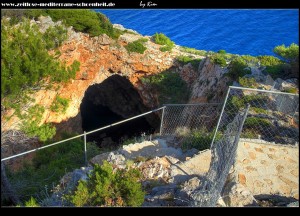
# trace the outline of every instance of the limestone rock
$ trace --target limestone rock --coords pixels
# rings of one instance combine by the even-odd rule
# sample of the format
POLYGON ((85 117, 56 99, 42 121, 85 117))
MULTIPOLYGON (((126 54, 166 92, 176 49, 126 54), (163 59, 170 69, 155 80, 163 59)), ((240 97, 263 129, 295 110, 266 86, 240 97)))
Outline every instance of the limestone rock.
POLYGON ((96 156, 91 159, 90 162, 92 164, 97 164, 102 165, 104 160, 107 160, 110 153, 111 152, 105 152, 107 153, 103 153, 96 156))
POLYGON ((177 188, 177 186, 173 184, 170 185, 154 187, 149 195, 145 196, 145 200, 142 206, 174 206, 174 195, 177 188))
POLYGON ((107 45, 111 44, 112 41, 111 41, 110 37, 109 37, 105 34, 98 36, 98 43, 102 45, 107 45))
POLYGON ((226 185, 225 186, 223 190, 222 197, 226 206, 234 207, 253 206, 257 206, 257 202, 249 190, 248 190, 241 184, 233 182, 231 182, 226 185))

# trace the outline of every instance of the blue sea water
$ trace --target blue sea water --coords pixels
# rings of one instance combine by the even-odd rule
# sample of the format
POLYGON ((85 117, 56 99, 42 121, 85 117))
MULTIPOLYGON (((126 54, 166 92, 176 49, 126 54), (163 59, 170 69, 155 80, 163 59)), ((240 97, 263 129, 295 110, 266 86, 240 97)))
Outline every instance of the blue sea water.
POLYGON ((161 32, 165 34, 178 45, 191 47, 203 50, 217 51, 222 49, 233 54, 268 55, 275 55, 272 51, 275 46, 284 44, 287 46, 293 43, 299 44, 299 9, 288 10, 284 9, 276 10, 249 9, 217 10, 200 9, 190 10, 179 9, 173 10, 147 10, 133 9, 131 10, 96 10, 106 15, 112 23, 122 24, 126 28, 134 29, 143 35, 152 35, 157 32, 161 32))

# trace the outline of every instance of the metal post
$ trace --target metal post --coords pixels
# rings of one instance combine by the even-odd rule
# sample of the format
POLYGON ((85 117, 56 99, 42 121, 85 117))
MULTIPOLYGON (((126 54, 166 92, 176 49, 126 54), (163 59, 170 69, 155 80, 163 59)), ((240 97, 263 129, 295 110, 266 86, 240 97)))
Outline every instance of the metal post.
POLYGON ((87 166, 87 153, 86 140, 86 131, 84 131, 84 152, 85 166, 87 166))
POLYGON ((232 86, 229 86, 225 99, 223 105, 218 121, 214 134, 210 147, 210 149, 211 149, 215 139, 216 135, 217 132, 219 127, 220 123, 225 107, 225 105, 226 105, 229 94, 231 87, 232 86))
POLYGON ((162 112, 161 122, 160 129, 160 135, 162 135, 162 131, 164 116, 164 114, 166 106, 164 106, 162 112))

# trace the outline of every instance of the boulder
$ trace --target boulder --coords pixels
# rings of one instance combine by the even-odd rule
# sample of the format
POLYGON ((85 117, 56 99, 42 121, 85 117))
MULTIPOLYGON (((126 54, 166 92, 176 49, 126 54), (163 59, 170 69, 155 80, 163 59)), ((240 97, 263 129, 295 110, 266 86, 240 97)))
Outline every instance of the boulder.
POLYGON ((253 206, 258 206, 256 199, 254 197, 248 189, 247 189, 241 184, 234 182, 228 182, 230 183, 226 184, 223 190, 222 196, 223 200, 226 205, 226 206, 233 207, 253 206))

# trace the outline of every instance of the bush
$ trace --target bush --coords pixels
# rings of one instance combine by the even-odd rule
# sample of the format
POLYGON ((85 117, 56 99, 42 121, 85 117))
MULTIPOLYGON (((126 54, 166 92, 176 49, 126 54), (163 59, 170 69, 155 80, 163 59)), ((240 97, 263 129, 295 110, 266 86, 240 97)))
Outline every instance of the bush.
POLYGON ((40 207, 40 206, 35 199, 36 198, 31 197, 30 200, 26 201, 25 204, 26 207, 40 207))
POLYGON ((146 49, 148 49, 141 43, 146 42, 144 39, 140 39, 133 42, 129 43, 125 46, 125 47, 128 52, 134 52, 138 53, 143 54, 146 49))
MULTIPOLYGON (((66 68, 66 65, 62 64, 53 56, 48 55, 49 49, 55 48, 57 46, 62 42, 65 37, 65 33, 64 29, 50 30, 43 34, 39 31, 37 25, 31 25, 29 20, 25 20, 17 26, 12 26, 5 20, 1 20, 2 27, 1 30, 1 97, 17 95, 17 101, 19 101, 21 95, 27 90, 39 89, 42 86, 46 85, 45 80, 46 77, 50 77, 51 81, 66 82, 72 78, 75 78, 76 71, 79 69, 79 62, 74 61, 72 65, 66 68), (51 39, 52 35, 56 37, 58 43, 53 43, 51 39)), ((17 102, 15 101, 11 101, 11 105, 17 102)))
POLYGON ((59 96, 57 96, 52 104, 50 108, 52 110, 50 111, 61 113, 65 113, 69 105, 70 100, 65 98, 63 98, 59 96))
MULTIPOLYGON (((16 191, 22 201, 26 201, 32 196, 41 200, 44 198, 50 198, 47 194, 51 194, 52 189, 52 185, 57 185, 59 181, 66 173, 84 165, 83 148, 83 141, 79 138, 38 151, 34 154, 31 162, 22 166, 23 168, 14 172, 8 170, 7 175, 10 180, 12 185, 16 186, 16 191)), ((101 153, 100 149, 93 143, 87 143, 87 153, 89 159, 101 153)), ((60 140, 68 138, 72 135, 69 134, 63 134, 60 140)), ((53 143, 59 140, 48 140, 44 145, 53 143)))
POLYGON ((195 59, 188 56, 178 56, 177 59, 180 63, 186 64, 191 63, 195 70, 197 70, 199 65, 201 61, 201 59, 195 59))
POLYGON ((221 54, 226 54, 226 51, 224 50, 219 50, 218 53, 221 54))
POLYGON ((92 36, 97 36, 101 34, 107 33, 107 35, 111 36, 112 28, 112 27, 108 19, 105 19, 100 15, 94 11, 90 10, 80 9, 61 9, 57 10, 46 10, 47 15, 49 15, 55 22, 60 20, 65 22, 67 26, 73 26, 74 30, 81 32, 87 33, 92 36))
POLYGON ((185 46, 181 46, 180 49, 181 51, 197 55, 205 56, 207 53, 207 51, 203 50, 199 50, 192 48, 187 47, 185 46))
POLYGON ((171 39, 167 37, 167 36, 162 33, 157 33, 152 37, 154 38, 154 42, 160 45, 165 45, 161 47, 160 46, 160 50, 163 52, 167 51, 171 51, 174 46, 174 42, 170 40, 171 39))
POLYGON ((260 60, 261 65, 266 67, 265 71, 273 78, 275 79, 281 77, 284 73, 284 63, 279 59, 273 56, 260 56, 256 57, 260 60))
POLYGON ((246 118, 246 119, 244 124, 246 128, 252 127, 250 128, 261 127, 271 127, 272 125, 271 121, 270 120, 256 117, 250 117, 246 118))
POLYGON ((245 108, 247 103, 249 103, 251 107, 250 106, 250 110, 254 108, 254 107, 261 108, 262 105, 268 103, 268 99, 269 100, 267 96, 261 95, 257 94, 259 95, 251 94, 253 95, 245 95, 241 97, 235 96, 235 95, 230 98, 229 101, 229 107, 237 108, 238 109, 245 108))
POLYGON ((289 87, 291 88, 287 88, 282 91, 284 92, 296 94, 298 93, 298 89, 294 87, 289 87))
MULTIPOLYGON (((202 129, 194 130, 189 134, 185 137, 182 145, 182 149, 184 150, 188 150, 192 148, 194 148, 200 151, 207 149, 209 149, 214 135, 214 129, 212 132, 208 132, 206 128, 200 128, 202 129)), ((215 142, 222 138, 222 134, 219 132, 217 132, 215 140, 215 142)))
POLYGON ((86 9, 57 9, 53 10, 45 9, 28 9, 24 10, 6 10, 4 15, 11 17, 14 23, 20 22, 23 17, 31 19, 35 19, 42 15, 45 16, 49 16, 55 21, 62 21, 68 26, 73 26, 74 30, 77 31, 87 33, 92 36, 97 36, 102 34, 106 34, 112 38, 116 39, 121 35, 122 31, 113 28, 113 26, 109 20, 105 15, 95 11, 86 9))
POLYGON ((227 65, 226 60, 224 56, 225 55, 219 54, 215 54, 211 56, 212 62, 221 66, 222 67, 228 66, 227 65))
POLYGON ((240 85, 244 87, 251 88, 256 88, 257 84, 257 83, 255 78, 239 77, 238 80, 240 85))
POLYGON ((240 137, 243 138, 254 139, 258 138, 257 132, 254 130, 248 129, 244 129, 246 130, 243 130, 240 137))
POLYGON ((18 116, 22 120, 20 129, 25 132, 27 136, 32 137, 38 137, 40 141, 44 142, 45 141, 52 138, 55 134, 56 132, 56 128, 50 124, 44 124, 40 125, 41 120, 44 112, 45 111, 43 106, 39 105, 35 105, 35 106, 29 108, 27 112, 23 114, 20 113, 18 116))
POLYGON ((189 95, 189 91, 190 91, 185 81, 180 77, 179 73, 177 73, 169 71, 167 71, 154 75, 146 77, 142 77, 141 80, 143 84, 148 86, 149 90, 149 91, 154 92, 158 95, 158 101, 160 105, 167 103, 186 103, 188 99, 189 95))
POLYGON ((234 80, 238 80, 239 77, 242 77, 246 75, 246 74, 250 74, 251 72, 248 68, 247 69, 248 65, 245 59, 241 57, 235 57, 230 63, 228 67, 229 69, 228 73, 226 75, 230 77, 230 78, 234 80))
POLYGON ((142 189, 142 186, 139 180, 141 178, 141 174, 138 170, 133 168, 129 169, 113 169, 112 165, 105 161, 102 166, 96 164, 94 168, 87 181, 80 181, 74 193, 66 196, 69 201, 76 206, 141 206, 144 200, 145 193, 142 189))

